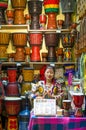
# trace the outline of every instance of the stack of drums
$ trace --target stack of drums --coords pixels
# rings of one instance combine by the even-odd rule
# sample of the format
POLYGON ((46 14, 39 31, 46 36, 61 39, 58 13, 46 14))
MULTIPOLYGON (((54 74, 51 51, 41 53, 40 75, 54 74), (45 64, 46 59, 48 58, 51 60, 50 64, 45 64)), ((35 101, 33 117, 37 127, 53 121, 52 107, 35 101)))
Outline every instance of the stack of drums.
POLYGON ((25 96, 25 93, 31 90, 31 82, 33 81, 34 73, 34 69, 29 67, 23 67, 22 71, 23 79, 22 85, 21 94, 23 96, 25 96))
POLYGON ((8 56, 6 52, 7 47, 9 43, 10 37, 10 33, 2 32, 0 32, 0 61, 7 61, 8 60, 8 56))
POLYGON ((8 84, 6 88, 6 95, 5 100, 4 98, 6 112, 8 116, 7 129, 8 130, 12 130, 13 127, 13 130, 18 130, 18 116, 17 118, 19 111, 20 113, 21 103, 21 98, 19 96, 19 88, 18 84, 16 80, 17 76, 17 68, 8 68, 7 72, 8 74, 8 84), (14 123, 11 123, 12 122, 14 123))
MULTIPOLYGON (((28 6, 29 12, 31 16, 31 20, 30 29, 36 29, 34 30, 40 29, 40 24, 39 19, 40 21, 40 15, 42 12, 42 1, 36 0, 29 0, 28 2, 28 6)), ((42 43, 42 33, 40 32, 35 31, 37 32, 29 32, 31 33, 27 35, 29 35, 29 40, 32 50, 31 57, 31 61, 36 62, 41 61, 40 54, 40 46, 42 43)))
MULTIPOLYGON (((55 29, 57 28, 57 26, 56 18, 59 8, 59 0, 44 0, 44 6, 45 12, 48 16, 47 29, 52 29, 50 30, 55 29)), ((48 61, 52 62, 55 61, 56 61, 56 52, 55 54, 56 50, 55 49, 58 44, 59 40, 58 42, 58 38, 59 36, 54 32, 45 32, 45 41, 46 45, 48 48, 48 61)))
MULTIPOLYGON (((16 53, 14 57, 14 61, 25 61, 25 52, 24 47, 27 43, 27 34, 25 33, 20 33, 22 32, 18 33, 13 33, 13 38, 12 36, 13 42, 13 43, 16 47, 16 53)), ((20 0, 14 1, 16 0, 11 0, 11 3, 14 10, 14 24, 18 24, 16 25, 21 24, 25 24, 26 23, 24 15, 24 10, 26 7, 27 0, 20 0)))
POLYGON ((74 46, 75 39, 74 34, 68 32, 68 33, 63 34, 65 33, 61 34, 62 43, 64 50, 64 61, 68 61, 66 62, 72 61, 72 49, 74 46))

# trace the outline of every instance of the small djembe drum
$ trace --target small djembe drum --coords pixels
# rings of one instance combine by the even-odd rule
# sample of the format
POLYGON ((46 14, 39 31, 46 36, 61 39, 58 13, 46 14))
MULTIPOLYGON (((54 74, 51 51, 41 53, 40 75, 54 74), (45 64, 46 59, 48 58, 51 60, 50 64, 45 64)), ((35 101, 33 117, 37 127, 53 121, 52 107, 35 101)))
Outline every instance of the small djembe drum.
POLYGON ((63 115, 65 116, 69 116, 69 111, 71 107, 71 100, 63 100, 63 109, 64 107, 63 115))
POLYGON ((84 101, 84 97, 83 93, 73 93, 73 101, 76 109, 75 110, 75 117, 82 117, 83 115, 82 110, 82 106, 84 101))

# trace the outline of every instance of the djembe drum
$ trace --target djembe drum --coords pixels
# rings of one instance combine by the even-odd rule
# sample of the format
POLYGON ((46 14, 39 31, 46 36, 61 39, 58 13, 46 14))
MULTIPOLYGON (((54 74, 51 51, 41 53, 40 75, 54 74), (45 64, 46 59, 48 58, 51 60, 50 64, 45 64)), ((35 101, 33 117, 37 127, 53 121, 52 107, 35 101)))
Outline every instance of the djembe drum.
POLYGON ((75 110, 75 116, 78 117, 82 117, 83 115, 82 110, 82 106, 84 101, 84 97, 83 93, 73 93, 73 101, 76 109, 75 110))
POLYGON ((71 107, 71 100, 63 100, 63 104, 64 112, 64 116, 69 116, 69 111, 71 107))
POLYGON ((20 111, 21 105, 21 98, 19 97, 5 97, 5 100, 4 98, 6 112, 8 116, 7 129, 8 130, 18 130, 18 117, 17 116, 20 111))

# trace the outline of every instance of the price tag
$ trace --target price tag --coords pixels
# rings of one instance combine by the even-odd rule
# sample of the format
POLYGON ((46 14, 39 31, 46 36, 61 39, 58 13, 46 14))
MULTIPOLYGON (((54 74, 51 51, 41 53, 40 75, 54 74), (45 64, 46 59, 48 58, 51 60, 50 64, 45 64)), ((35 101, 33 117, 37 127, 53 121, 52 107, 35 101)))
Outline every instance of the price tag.
POLYGON ((51 66, 55 67, 55 63, 50 63, 50 67, 51 66))
POLYGON ((61 30, 58 30, 55 32, 60 33, 61 33, 61 30))
POLYGON ((17 66, 21 66, 21 63, 19 62, 16 63, 17 66))

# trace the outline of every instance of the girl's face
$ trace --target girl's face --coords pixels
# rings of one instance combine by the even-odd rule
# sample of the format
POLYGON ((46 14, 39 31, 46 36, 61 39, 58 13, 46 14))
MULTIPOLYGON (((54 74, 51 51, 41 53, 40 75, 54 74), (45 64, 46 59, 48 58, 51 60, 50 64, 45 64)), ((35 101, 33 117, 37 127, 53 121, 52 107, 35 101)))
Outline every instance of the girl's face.
POLYGON ((46 80, 52 80, 54 76, 54 70, 51 68, 47 68, 45 72, 45 76, 46 80))

